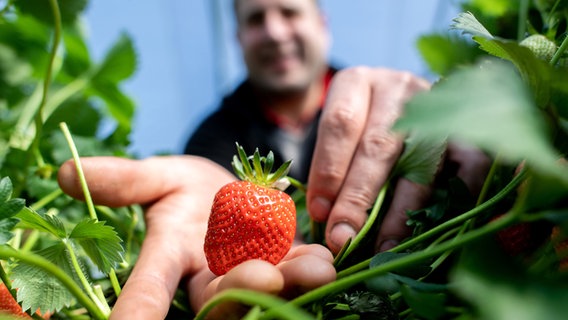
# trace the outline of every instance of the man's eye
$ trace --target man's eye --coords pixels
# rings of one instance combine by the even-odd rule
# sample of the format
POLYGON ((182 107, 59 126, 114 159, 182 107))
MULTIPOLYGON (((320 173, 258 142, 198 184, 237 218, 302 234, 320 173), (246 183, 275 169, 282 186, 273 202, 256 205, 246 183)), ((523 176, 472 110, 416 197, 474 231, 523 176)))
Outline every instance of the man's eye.
POLYGON ((254 26, 262 24, 264 20, 264 16, 262 13, 258 13, 256 14, 252 14, 247 20, 247 24, 251 26, 254 26))
POLYGON ((281 12, 283 17, 287 18, 291 18, 295 17, 299 15, 299 12, 297 10, 291 9, 283 9, 281 12))

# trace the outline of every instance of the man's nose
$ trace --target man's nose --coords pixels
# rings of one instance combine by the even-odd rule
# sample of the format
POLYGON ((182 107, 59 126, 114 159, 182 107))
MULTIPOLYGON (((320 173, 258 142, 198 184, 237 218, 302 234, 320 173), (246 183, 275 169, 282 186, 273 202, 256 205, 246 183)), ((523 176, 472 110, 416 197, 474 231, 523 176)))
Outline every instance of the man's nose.
POLYGON ((291 29, 289 22, 281 13, 277 12, 270 12, 265 16, 265 20, 264 27, 266 36, 271 39, 276 40, 283 40, 287 38, 290 34, 291 29))

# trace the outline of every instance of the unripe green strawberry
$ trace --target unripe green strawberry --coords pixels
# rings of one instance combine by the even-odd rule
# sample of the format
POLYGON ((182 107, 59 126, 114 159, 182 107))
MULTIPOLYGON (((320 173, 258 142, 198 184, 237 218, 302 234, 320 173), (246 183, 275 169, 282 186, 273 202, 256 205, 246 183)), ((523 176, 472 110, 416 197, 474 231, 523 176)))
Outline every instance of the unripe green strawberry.
POLYGON ((274 160, 272 152, 266 157, 260 157, 258 148, 252 158, 248 158, 242 148, 237 144, 239 157, 235 156, 233 164, 236 173, 242 180, 232 182, 222 187, 215 196, 210 214, 204 247, 205 254, 210 270, 217 275, 223 275, 238 264, 251 259, 261 259, 276 265, 285 256, 291 247, 295 235, 296 225, 296 210, 294 202, 288 194, 274 187, 282 182, 289 169, 290 161, 286 162, 274 174, 270 173, 274 160))
POLYGON ((526 38, 519 43, 519 45, 529 48, 538 58, 546 61, 550 61, 554 55, 557 49, 556 43, 552 41, 543 35, 538 34, 534 34, 526 38))

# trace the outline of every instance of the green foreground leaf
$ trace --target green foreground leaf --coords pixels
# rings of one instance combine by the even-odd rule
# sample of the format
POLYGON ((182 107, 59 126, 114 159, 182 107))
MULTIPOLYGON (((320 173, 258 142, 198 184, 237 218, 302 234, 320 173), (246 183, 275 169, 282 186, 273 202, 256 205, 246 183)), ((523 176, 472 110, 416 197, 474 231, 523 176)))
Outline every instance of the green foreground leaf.
POLYGON ((450 75, 433 87, 431 91, 418 94, 407 104, 406 113, 394 126, 395 130, 411 132, 427 139, 439 140, 445 138, 474 145, 492 154, 500 154, 505 160, 515 164, 524 159, 539 172, 550 175, 563 177, 563 181, 568 181, 565 171, 555 163, 560 155, 551 145, 543 117, 536 107, 525 85, 510 65, 502 61, 486 60, 474 66, 462 69, 450 75))

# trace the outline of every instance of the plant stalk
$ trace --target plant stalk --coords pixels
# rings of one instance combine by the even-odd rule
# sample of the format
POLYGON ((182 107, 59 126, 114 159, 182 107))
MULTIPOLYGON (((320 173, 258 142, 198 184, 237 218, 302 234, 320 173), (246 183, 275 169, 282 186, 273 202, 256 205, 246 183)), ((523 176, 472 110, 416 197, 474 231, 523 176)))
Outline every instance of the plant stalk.
POLYGON ((215 307, 224 302, 231 301, 235 301, 246 305, 255 306, 259 306, 263 308, 272 308, 271 319, 305 320, 310 320, 315 318, 302 309, 289 304, 283 299, 267 294, 245 289, 227 289, 218 294, 208 301, 206 305, 201 309, 194 319, 195 320, 201 320, 206 319, 207 314, 215 307))
MULTIPOLYGON (((400 252, 409 248, 436 235, 437 234, 460 224, 476 216, 490 207, 496 204, 511 192, 513 191, 523 182, 526 175, 526 170, 523 168, 520 173, 515 176, 502 190, 490 199, 476 207, 427 231, 407 241, 400 244, 388 251, 395 252, 400 252)), ((368 267, 371 259, 368 259, 338 273, 338 278, 343 277, 368 267)))
MULTIPOLYGON (((511 212, 502 218, 487 224, 480 228, 473 230, 453 239, 440 244, 426 251, 418 251, 402 257, 398 259, 390 261, 374 268, 365 270, 355 273, 313 290, 290 301, 289 305, 302 306, 321 299, 327 296, 348 288, 366 280, 395 270, 404 268, 417 263, 445 253, 446 252, 463 246, 480 238, 504 228, 518 220, 519 214, 511 212)), ((266 316, 272 315, 276 310, 272 309, 267 311, 266 316)))

